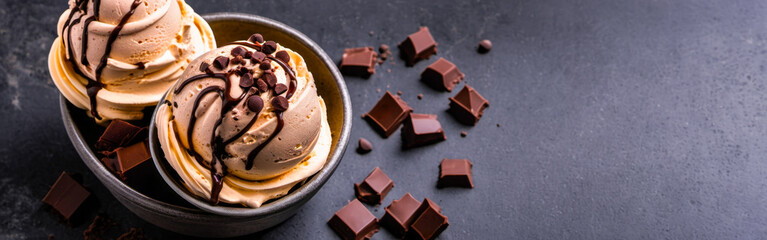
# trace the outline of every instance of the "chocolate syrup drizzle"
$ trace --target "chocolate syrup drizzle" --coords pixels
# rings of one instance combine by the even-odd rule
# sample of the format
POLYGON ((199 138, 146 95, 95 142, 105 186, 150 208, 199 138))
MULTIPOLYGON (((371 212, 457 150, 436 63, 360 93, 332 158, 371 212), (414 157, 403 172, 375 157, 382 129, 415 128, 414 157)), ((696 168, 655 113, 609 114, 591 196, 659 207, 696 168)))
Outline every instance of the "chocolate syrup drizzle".
MULTIPOLYGON (((81 22, 83 17, 88 14, 87 7, 88 0, 77 0, 74 7, 71 11, 62 29, 61 36, 64 36, 64 31, 67 31, 66 35, 68 41, 66 41, 69 56, 68 58, 75 72, 79 75, 88 80, 86 87, 90 102, 91 108, 91 114, 97 119, 101 119, 97 109, 96 95, 103 87, 101 80, 101 75, 107 63, 114 42, 119 35, 119 33, 140 4, 142 0, 134 0, 129 11, 124 15, 118 25, 111 31, 106 44, 105 50, 95 71, 95 79, 89 78, 82 73, 77 66, 72 50, 72 40, 71 31, 73 26, 81 22), (77 18, 73 20, 75 12, 82 12, 77 18)), ((81 64, 86 66, 91 65, 87 59, 88 28, 92 21, 99 21, 100 0, 93 0, 93 12, 92 16, 86 18, 83 22, 83 31, 81 39, 82 43, 81 56, 81 64)))
MULTIPOLYGON (((257 120, 260 112, 254 112, 254 116, 250 120, 247 125, 238 132, 232 137, 225 140, 215 134, 217 129, 220 125, 226 113, 232 110, 239 102, 250 97, 258 94, 258 91, 254 85, 243 89, 243 93, 238 98, 231 98, 231 87, 239 87, 239 85, 233 85, 231 81, 231 76, 238 70, 234 67, 225 73, 215 73, 210 68, 206 68, 204 74, 195 75, 180 82, 178 87, 174 90, 174 94, 178 94, 189 84, 195 81, 208 78, 212 78, 219 79, 224 81, 223 89, 219 86, 210 86, 201 90, 195 99, 187 132, 187 139, 189 147, 188 151, 190 155, 194 156, 199 164, 210 168, 212 181, 210 203, 216 205, 219 201, 219 195, 223 185, 224 179, 227 174, 227 166, 222 160, 226 155, 225 146, 242 137, 252 126, 257 120), (211 138, 212 158, 210 164, 206 164, 203 159, 195 149, 192 141, 194 126, 197 120, 196 113, 202 99, 208 94, 213 92, 217 93, 222 101, 222 106, 219 119, 217 120, 211 133, 211 138)), ((255 158, 267 144, 273 140, 284 127, 283 112, 275 112, 278 122, 277 126, 269 138, 248 154, 248 158, 246 164, 246 169, 249 170, 253 167, 253 162, 255 158)), ((297 87, 297 82, 294 71, 285 63, 271 55, 267 55, 268 58, 278 63, 285 71, 287 76, 290 80, 289 88, 285 97, 289 100, 295 92, 297 87)), ((230 43, 230 45, 243 45, 261 52, 261 44, 241 41, 230 43)))

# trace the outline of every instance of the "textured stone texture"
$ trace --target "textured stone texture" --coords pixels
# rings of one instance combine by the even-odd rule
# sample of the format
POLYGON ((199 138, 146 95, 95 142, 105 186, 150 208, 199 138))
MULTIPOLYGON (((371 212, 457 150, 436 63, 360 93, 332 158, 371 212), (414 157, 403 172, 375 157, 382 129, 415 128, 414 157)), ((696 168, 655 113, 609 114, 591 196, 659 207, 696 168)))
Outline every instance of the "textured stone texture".
MULTIPOLYGON (((383 207, 409 191, 418 200, 428 197, 442 206, 451 226, 439 237, 446 239, 706 239, 763 238, 767 233, 767 195, 766 126, 767 104, 766 73, 767 7, 763 1, 627 1, 566 0, 554 1, 360 1, 217 1, 187 0, 200 13, 235 11, 258 14, 290 24, 316 41, 339 63, 344 48, 387 44, 393 47, 421 25, 427 25, 439 45, 437 55, 408 69, 398 57, 381 65, 370 79, 346 77, 355 111, 351 139, 368 138, 376 148, 368 155, 359 155, 351 149, 326 186, 294 217, 274 228, 247 238, 272 239, 337 238, 325 222, 354 196, 352 184, 360 181, 378 165, 398 184, 379 206, 369 208, 376 217, 384 215, 383 207), (376 89, 404 92, 402 97, 418 112, 438 115, 449 139, 444 142, 403 152, 399 138, 382 139, 359 115, 370 109, 381 95, 376 89), (465 80, 492 103, 476 127, 462 126, 446 113, 450 93, 432 90, 419 81, 420 72, 440 56, 452 61, 467 75, 465 80), (469 158, 473 163, 475 189, 436 189, 438 166, 441 158, 469 158), (491 39, 495 46, 489 54, 479 54, 474 50, 481 39, 491 39), (345 11, 341 9, 365 10, 370 12, 345 11), (460 139, 461 130, 470 134, 460 139), (423 92, 423 101, 415 97, 423 92)), ((40 239, 52 234, 58 239, 78 239, 88 223, 71 228, 57 222, 56 216, 44 211, 40 200, 62 170, 80 173, 106 213, 118 223, 115 232, 126 232, 131 227, 141 227, 153 239, 172 239, 180 236, 149 225, 122 207, 88 171, 71 146, 59 118, 57 90, 48 76, 46 60, 59 14, 66 8, 66 1, 0 0, 0 128, 0 193, 0 239, 40 239)), ((380 231, 374 238, 392 238, 388 231, 380 231)))

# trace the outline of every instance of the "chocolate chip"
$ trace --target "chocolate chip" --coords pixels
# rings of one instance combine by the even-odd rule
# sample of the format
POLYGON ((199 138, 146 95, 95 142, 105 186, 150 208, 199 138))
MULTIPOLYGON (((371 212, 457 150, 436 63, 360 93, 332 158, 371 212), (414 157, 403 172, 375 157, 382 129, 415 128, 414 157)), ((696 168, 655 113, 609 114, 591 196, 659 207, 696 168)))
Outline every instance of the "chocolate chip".
POLYGON ((248 41, 255 43, 262 43, 264 40, 263 36, 257 32, 249 37, 248 41))
POLYGON ((368 140, 364 138, 361 138, 360 137, 358 145, 359 143, 358 150, 357 148, 358 153, 367 153, 371 151, 372 151, 372 145, 368 140))
POLYGON ((280 51, 275 54, 275 57, 284 63, 289 63, 290 61, 290 56, 287 52, 283 50, 284 51, 280 51))
POLYGON ((166 99, 165 101, 164 99, 164 105, 165 103, 168 107, 172 106, 172 105, 170 101, 166 99))
POLYGON ((234 57, 231 61, 231 62, 233 65, 237 65, 243 63, 244 63, 244 61, 243 57, 238 55, 239 56, 234 57))
POLYGON ((237 46, 231 50, 231 55, 234 56, 240 56, 244 55, 247 51, 244 47, 240 46, 237 46))
POLYGON ((381 44, 379 47, 379 52, 382 53, 386 52, 390 50, 390 47, 386 44, 381 44))
POLYGON ((271 69, 271 61, 268 59, 266 59, 262 61, 261 62, 259 66, 260 69, 262 70, 266 70, 271 69))
POLYGON ((240 79, 240 81, 239 86, 243 88, 247 88, 252 86, 254 82, 250 73, 244 73, 240 79))
POLYGON ((238 75, 242 76, 243 75, 247 73, 249 73, 252 71, 246 67, 240 66, 238 69, 238 75))
POLYGON ((273 41, 266 41, 262 46, 262 51, 263 53, 268 55, 273 53, 275 52, 277 48, 277 44, 273 41))
POLYGON ((268 84, 262 79, 258 79, 256 82, 256 86, 259 91, 262 92, 266 92, 268 89, 268 84))
POLYGON ((263 99, 259 96, 257 95, 253 95, 249 97, 247 101, 247 106, 249 110, 255 113, 258 113, 263 109, 264 105, 263 99))
POLYGON ((274 93, 275 95, 279 95, 287 91, 288 87, 284 84, 278 83, 280 84, 276 84, 274 88, 274 93))
POLYGON ((285 97, 281 96, 277 96, 273 98, 272 99, 272 105, 274 109, 274 111, 278 112, 282 112, 286 111, 289 107, 289 103, 287 99, 285 97))
POLYGON ((264 53, 260 52, 253 52, 251 58, 254 64, 262 62, 266 57, 266 55, 264 53))
POLYGON ((489 40, 486 39, 479 42, 478 51, 478 52, 482 53, 486 53, 490 51, 492 48, 492 42, 489 40))
POLYGON ((244 57, 242 58, 249 59, 252 57, 253 53, 254 52, 246 51, 242 56, 244 57))
POLYGON ((269 88, 273 88, 276 84, 277 83, 277 79, 275 75, 272 73, 268 72, 264 72, 261 76, 261 80, 262 78, 267 84, 269 88))
POLYGON ((222 70, 227 67, 229 62, 229 58, 225 56, 220 56, 214 59, 213 66, 217 68, 222 70))
POLYGON ((206 62, 202 62, 199 68, 200 71, 205 72, 208 70, 209 66, 210 65, 206 62))
POLYGON ((177 108, 178 108, 178 103, 174 101, 173 104, 174 107, 177 108))

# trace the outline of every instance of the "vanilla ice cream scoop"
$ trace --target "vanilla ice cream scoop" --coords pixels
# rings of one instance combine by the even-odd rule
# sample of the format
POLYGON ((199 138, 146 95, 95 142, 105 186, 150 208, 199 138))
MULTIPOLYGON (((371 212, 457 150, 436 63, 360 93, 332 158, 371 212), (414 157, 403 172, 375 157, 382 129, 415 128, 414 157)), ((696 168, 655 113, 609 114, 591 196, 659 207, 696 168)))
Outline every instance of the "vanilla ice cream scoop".
POLYGON ((164 93, 181 75, 190 61, 201 54, 216 47, 212 31, 206 22, 200 17, 182 0, 116 0, 112 1, 90 0, 70 0, 69 9, 62 14, 59 20, 57 29, 59 36, 54 42, 49 55, 49 69, 54 82, 64 96, 77 107, 89 110, 91 115, 100 122, 115 119, 134 120, 143 118, 143 108, 156 105, 164 93))
POLYGON ((180 176, 187 188, 198 196, 210 199, 211 203, 223 202, 258 207, 265 201, 287 194, 291 187, 311 176, 323 167, 330 150, 331 139, 324 102, 317 92, 314 80, 303 59, 299 54, 272 41, 264 41, 260 35, 254 34, 249 41, 239 41, 211 51, 192 61, 177 83, 169 91, 166 97, 166 104, 160 106, 155 120, 161 145, 167 160, 180 176))

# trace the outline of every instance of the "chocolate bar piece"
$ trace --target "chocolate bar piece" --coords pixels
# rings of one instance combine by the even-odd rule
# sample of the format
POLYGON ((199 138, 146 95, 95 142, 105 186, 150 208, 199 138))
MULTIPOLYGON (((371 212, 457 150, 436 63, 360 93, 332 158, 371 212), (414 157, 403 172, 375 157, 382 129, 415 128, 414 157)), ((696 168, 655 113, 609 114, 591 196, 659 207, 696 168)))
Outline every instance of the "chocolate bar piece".
POLYGON ((147 137, 148 128, 144 127, 138 127, 122 120, 112 120, 104 132, 98 140, 95 146, 98 151, 111 151, 117 148, 117 147, 126 146, 140 140, 142 140, 147 137))
POLYGON ((418 216, 415 214, 421 204, 421 202, 413 198, 410 193, 407 193, 398 200, 393 200, 389 206, 385 208, 385 214, 380 221, 381 225, 385 227, 395 234, 395 236, 401 237, 409 230, 410 226, 418 216))
POLYGON ((142 141, 127 147, 121 147, 109 153, 106 157, 102 158, 104 165, 117 176, 131 186, 141 185, 142 180, 148 179, 154 170, 154 164, 150 161, 151 157, 146 144, 142 141))
POLYGON ((440 165, 440 174, 437 186, 441 188, 442 187, 457 187, 474 188, 473 183, 471 170, 472 164, 469 160, 465 159, 443 159, 440 165))
POLYGON ((88 198, 91 194, 86 189, 66 172, 62 172, 59 177, 42 200, 45 204, 50 205, 54 211, 58 213, 62 217, 64 221, 69 222, 74 214, 88 198))
POLYGON ((360 183, 354 183, 355 194, 360 201, 370 204, 380 204, 382 200, 394 186, 393 182, 378 166, 360 183))
POLYGON ((489 106, 489 102, 478 93, 478 92, 468 85, 465 85, 463 89, 458 92, 456 96, 449 98, 450 102, 450 108, 448 111, 460 122, 467 125, 476 125, 483 113, 484 109, 489 106))
POLYGON ((430 33, 427 27, 420 27, 418 32, 414 33, 410 35, 402 42, 398 46, 400 50, 401 56, 406 62, 406 66, 413 66, 416 62, 424 59, 428 59, 431 55, 436 54, 437 49, 436 48, 437 44, 430 33))
POLYGON ((445 140, 446 137, 440 123, 437 119, 437 115, 411 113, 409 117, 405 120, 401 135, 403 144, 403 149, 407 149, 434 143, 445 140))
POLYGON ((398 96, 393 95, 388 90, 386 92, 371 110, 367 113, 363 115, 383 137, 388 138, 391 134, 395 132, 408 115, 408 114, 414 110, 404 101, 398 96))
POLYGON ((441 208, 427 198, 423 202, 416 212, 418 216, 411 225, 406 235, 406 239, 434 239, 446 229, 449 225, 447 217, 441 214, 441 208))
POLYGON ((328 225, 343 239, 370 239, 374 233, 378 232, 378 221, 376 217, 372 215, 368 209, 363 206, 361 202, 356 199, 354 199, 342 209, 336 212, 332 218, 328 221, 328 225))
POLYGON ((375 65, 377 58, 378 54, 374 51, 372 47, 363 47, 357 48, 345 49, 342 58, 340 69, 344 74, 364 77, 368 77, 375 73, 375 65))
POLYGON ((431 87, 437 90, 443 90, 452 91, 453 87, 461 81, 465 76, 453 63, 440 57, 437 61, 427 67, 421 74, 421 80, 431 87))

